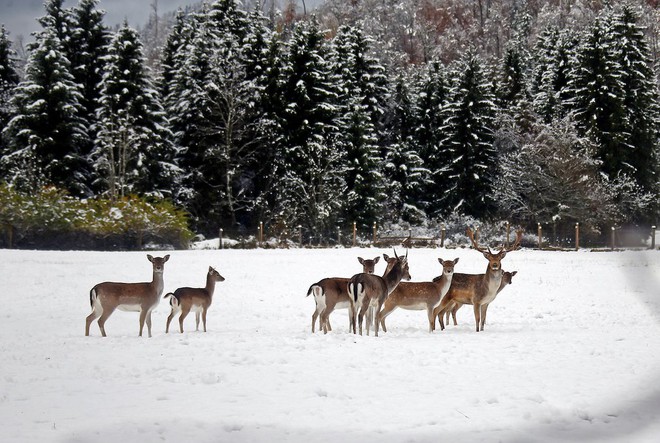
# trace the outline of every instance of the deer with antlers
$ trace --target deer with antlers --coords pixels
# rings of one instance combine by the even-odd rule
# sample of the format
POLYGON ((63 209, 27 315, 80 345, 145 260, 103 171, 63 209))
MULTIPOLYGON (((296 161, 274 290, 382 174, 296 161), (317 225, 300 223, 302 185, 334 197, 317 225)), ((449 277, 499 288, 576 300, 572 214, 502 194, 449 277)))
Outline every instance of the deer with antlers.
POLYGON ((455 273, 449 291, 435 310, 434 314, 439 316, 440 327, 444 329, 443 315, 456 303, 473 305, 476 327, 476 332, 483 331, 488 307, 495 298, 502 283, 504 273, 501 264, 502 259, 510 252, 518 249, 522 236, 522 231, 518 230, 516 240, 511 247, 503 247, 499 252, 495 253, 488 248, 480 247, 475 239, 473 231, 468 228, 467 233, 474 249, 482 253, 489 262, 485 274, 467 274, 455 273))
MULTIPOLYGON (((346 309, 350 308, 350 299, 347 290, 348 278, 332 277, 334 278, 325 278, 316 283, 312 284, 307 291, 307 296, 313 293, 316 306, 312 318, 312 333, 315 333, 315 324, 318 317, 327 309, 329 313, 325 317, 326 324, 320 323, 318 328, 328 332, 332 330, 329 320, 329 314, 337 309, 346 309)), ((374 274, 375 266, 379 261, 380 257, 378 256, 373 259, 364 259, 358 256, 358 261, 363 267, 363 273, 370 274, 374 274)), ((352 329, 352 318, 349 314, 349 329, 352 329)))
MULTIPOLYGON (((445 313, 445 323, 449 325, 450 314, 453 321, 453 325, 456 326, 457 325, 456 314, 459 309, 464 305, 454 300, 452 305, 447 307, 449 308, 445 313)), ((503 273, 502 280, 500 286, 497 291, 496 295, 498 295, 504 288, 512 283, 512 279, 517 273, 517 271, 506 271, 503 273)), ((444 327, 440 313, 439 316, 439 321, 441 328, 444 327)), ((433 281, 439 280, 442 277, 436 277, 433 281)))
POLYGON ((442 275, 431 282, 400 282, 385 301, 382 311, 379 313, 380 323, 384 332, 387 332, 385 321, 386 317, 392 313, 395 309, 400 308, 407 310, 426 310, 429 323, 429 332, 435 331, 435 321, 434 310, 439 304, 450 288, 454 273, 454 268, 459 259, 451 260, 445 260, 438 258, 443 270, 442 275))
MULTIPOLYGON (((362 335, 362 325, 365 314, 369 309, 373 310, 368 319, 374 318, 375 324, 374 330, 376 338, 378 336, 380 319, 380 312, 384 303, 387 298, 395 289, 401 280, 409 280, 411 279, 407 257, 407 252, 405 257, 399 257, 394 250, 395 257, 391 258, 384 254, 384 258, 388 262, 388 266, 383 277, 378 276, 371 274, 357 274, 352 277, 348 284, 348 291, 351 298, 352 314, 355 317, 356 309, 359 308, 358 322, 360 335, 362 335)), ((370 321, 367 324, 367 335, 369 335, 370 321)), ((355 318, 352 325, 355 327, 355 318)))
POLYGON ((153 273, 152 282, 134 283, 102 282, 96 285, 90 290, 90 301, 92 312, 86 319, 85 335, 88 336, 91 323, 98 318, 98 323, 102 336, 106 337, 104 326, 105 322, 116 309, 127 311, 140 311, 139 324, 139 336, 142 336, 143 328, 146 321, 148 329, 148 336, 151 337, 151 313, 158 304, 164 287, 163 277, 164 267, 170 256, 154 257, 147 255, 148 260, 152 263, 153 273))

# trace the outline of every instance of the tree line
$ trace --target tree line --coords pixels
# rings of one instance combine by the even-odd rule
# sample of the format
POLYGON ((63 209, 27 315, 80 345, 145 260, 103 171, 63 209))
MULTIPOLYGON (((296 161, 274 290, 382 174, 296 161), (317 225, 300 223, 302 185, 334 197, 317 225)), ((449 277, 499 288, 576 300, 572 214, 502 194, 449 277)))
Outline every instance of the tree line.
MULTIPOLYGON (((456 39, 453 54, 431 52, 432 44, 395 47, 382 35, 386 20, 335 13, 333 26, 328 26, 328 14, 305 18, 244 7, 234 0, 217 0, 177 14, 155 70, 149 68, 139 33, 125 23, 113 32, 104 23, 98 0, 80 0, 74 8, 63 8, 64 0, 48 0, 22 76, 17 73, 15 53, 4 27, 0 31, 0 181, 27 194, 51 185, 81 199, 99 196, 113 199, 133 195, 170 200, 188 212, 193 231, 213 235, 218 228, 251 230, 262 221, 332 235, 337 225, 405 222, 420 225, 459 214, 483 220, 503 218, 522 225, 551 222, 568 226, 579 221, 585 229, 655 220, 658 214, 659 166, 657 78, 638 8, 629 4, 602 7, 584 29, 558 22, 540 28, 527 8, 516 9, 507 20, 509 34, 494 53, 480 45, 456 39)), ((430 10, 431 1, 419 7, 426 16, 441 17, 441 8, 430 10)))

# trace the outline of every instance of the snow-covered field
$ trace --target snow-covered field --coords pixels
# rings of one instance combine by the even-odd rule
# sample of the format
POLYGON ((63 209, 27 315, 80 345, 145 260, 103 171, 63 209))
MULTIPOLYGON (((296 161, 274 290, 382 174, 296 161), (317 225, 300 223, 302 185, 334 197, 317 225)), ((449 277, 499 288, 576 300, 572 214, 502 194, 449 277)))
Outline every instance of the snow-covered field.
MULTIPOLYGON (((517 251, 503 259, 504 270, 519 270, 513 284, 505 289, 490 307, 485 332, 475 333, 471 308, 459 310, 459 326, 428 334, 424 311, 396 311, 388 317, 388 331, 378 338, 349 334, 346 310, 332 314, 333 333, 311 335, 312 297, 304 297, 309 285, 325 276, 350 276, 361 268, 355 257, 372 258, 390 249, 341 249, 337 250, 259 250, 173 251, 165 269, 165 291, 182 286, 203 286, 207 266, 214 265, 227 280, 218 284, 208 320, 209 333, 194 332, 194 315, 186 319, 186 333, 164 333, 169 306, 163 301, 154 313, 154 338, 138 338, 138 314, 116 311, 105 326, 109 337, 102 339, 95 321, 89 338, 84 336, 84 319, 89 313, 89 289, 100 281, 145 281, 151 279, 151 266, 144 253, 0 251, 1 296, 0 327, 0 442, 343 442, 496 442, 597 441, 660 442, 660 251, 604 253, 517 251)), ((456 272, 484 272, 487 261, 474 250, 413 249, 408 253, 413 281, 429 280, 440 272, 436 257, 460 259, 456 272)), ((376 273, 385 269, 382 259, 376 273)))

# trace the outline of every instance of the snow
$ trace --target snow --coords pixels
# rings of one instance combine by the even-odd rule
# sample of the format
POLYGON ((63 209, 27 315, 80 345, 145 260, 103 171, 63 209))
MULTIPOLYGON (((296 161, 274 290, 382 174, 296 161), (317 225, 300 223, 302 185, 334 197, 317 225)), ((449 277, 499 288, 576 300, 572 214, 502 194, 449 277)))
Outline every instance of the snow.
MULTIPOLYGON (((304 297, 311 283, 328 276, 349 276, 361 269, 356 257, 372 258, 392 250, 358 248, 317 250, 207 250, 173 251, 165 269, 165 293, 182 286, 202 287, 209 264, 227 279, 216 286, 214 303, 208 312, 208 333, 195 332, 193 314, 186 319, 184 334, 163 332, 170 307, 163 301, 153 314, 153 338, 138 338, 138 314, 115 311, 106 324, 107 338, 101 338, 96 322, 89 337, 84 336, 84 318, 90 313, 89 289, 100 281, 145 281, 151 278, 151 267, 144 252, 55 252, 0 250, 3 306, 0 324, 0 412, 4 442, 67 442, 118 441, 124 443, 157 441, 234 442, 436 442, 659 441, 660 386, 657 382, 660 368, 660 255, 657 251, 625 252, 545 252, 526 250, 509 253, 503 262, 504 269, 519 271, 514 280, 490 306, 485 332, 475 333, 471 309, 465 307, 458 312, 459 325, 429 334, 424 312, 397 310, 388 317, 388 332, 378 337, 349 335, 346 310, 332 313, 333 332, 311 334, 312 297, 304 297)), ((456 272, 484 272, 487 263, 479 253, 468 249, 411 249, 408 254, 413 281, 429 280, 441 272, 436 258, 460 259, 456 272)), ((381 259, 375 272, 385 270, 381 259)))

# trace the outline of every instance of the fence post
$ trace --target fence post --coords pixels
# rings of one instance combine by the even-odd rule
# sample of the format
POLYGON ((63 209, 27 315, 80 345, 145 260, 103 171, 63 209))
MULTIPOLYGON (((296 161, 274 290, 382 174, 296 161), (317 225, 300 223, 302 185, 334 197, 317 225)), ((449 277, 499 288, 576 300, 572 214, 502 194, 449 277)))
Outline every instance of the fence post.
POLYGON ((341 245, 341 233, 340 228, 341 227, 337 226, 337 245, 341 245))
POLYGON ((542 248, 542 227, 541 223, 538 223, 538 247, 540 251, 542 248))
MULTIPOLYGON (((655 248, 656 242, 655 244, 656 230, 656 226, 654 225, 650 228, 652 228, 651 235, 651 249, 654 250, 655 248)), ((11 229, 11 227, 9 228, 11 229)), ((9 231, 11 232, 11 230, 9 231)))
POLYGON ((441 248, 444 247, 445 238, 446 234, 446 228, 444 224, 443 223, 441 230, 441 241, 440 246, 441 248))
POLYGON ((613 251, 615 248, 615 228, 613 225, 611 228, 611 250, 613 251))
POLYGON ((377 224, 375 221, 373 224, 373 243, 374 247, 376 245, 377 235, 377 224))
POLYGON ((353 223, 353 247, 356 247, 357 241, 356 243, 357 228, 355 220, 353 223))
POLYGON ((510 224, 508 220, 506 223, 506 248, 508 248, 510 244, 510 224))
POLYGON ((223 249, 223 228, 220 228, 219 231, 219 249, 223 249))
POLYGON ((302 249, 303 245, 302 229, 302 225, 298 225, 299 243, 299 244, 302 249))
POLYGON ((9 249, 13 249, 13 227, 11 224, 7 224, 7 231, 8 243, 8 247, 9 249))
POLYGON ((263 223, 261 220, 259 223, 259 246, 262 247, 263 247, 263 223))
POLYGON ((576 222, 575 227, 575 249, 576 251, 579 250, 579 224, 580 223, 576 222))

